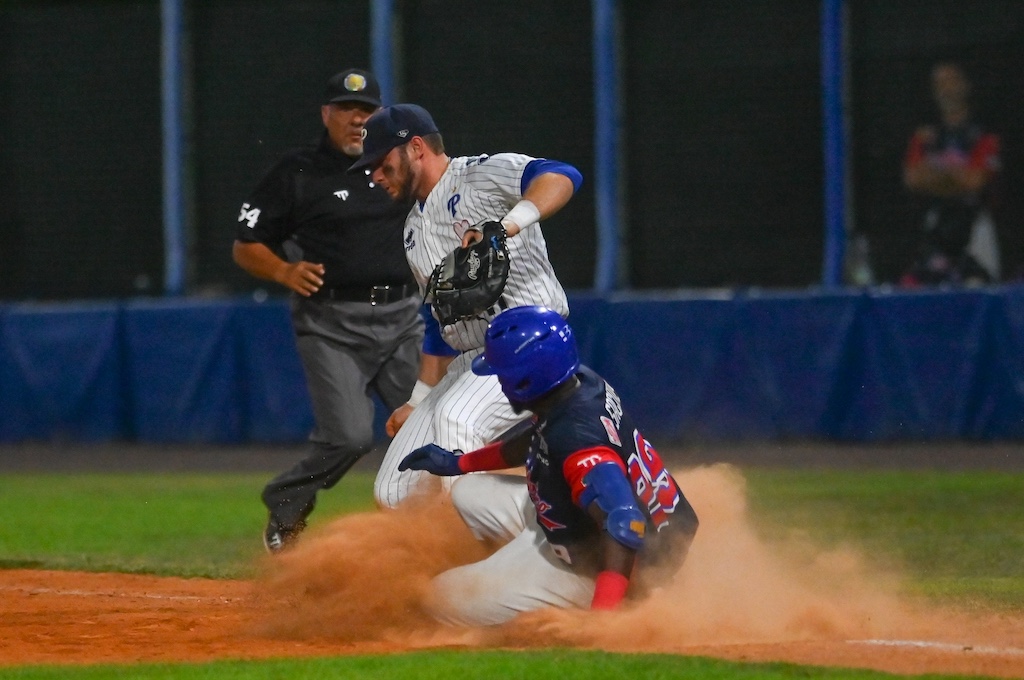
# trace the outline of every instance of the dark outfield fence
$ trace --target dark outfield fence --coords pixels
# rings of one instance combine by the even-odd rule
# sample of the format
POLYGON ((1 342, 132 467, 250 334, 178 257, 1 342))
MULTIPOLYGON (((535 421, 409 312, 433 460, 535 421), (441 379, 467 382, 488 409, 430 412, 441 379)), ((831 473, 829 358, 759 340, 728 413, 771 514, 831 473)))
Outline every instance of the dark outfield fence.
MULTIPOLYGON (((634 289, 722 286, 803 287, 821 281, 823 226, 820 0, 622 0, 621 43, 623 273, 634 289)), ((0 299, 71 299, 158 295, 165 289, 161 200, 160 3, 156 0, 7 0, 0 4, 0 272, 0 299)), ((318 134, 318 95, 324 79, 344 66, 369 64, 369 0, 187 0, 188 141, 187 212, 192 225, 186 274, 189 294, 241 293, 259 287, 229 260, 238 206, 259 176, 282 150, 318 134)), ((1017 0, 847 0, 851 224, 870 237, 878 278, 892 281, 908 257, 917 220, 900 182, 900 162, 909 133, 931 114, 928 69, 941 56, 962 59, 974 80, 978 112, 1005 140, 1006 185, 999 223, 1007 273, 1016 273, 1024 260, 1024 124, 1019 114, 1024 108, 1024 2, 1017 0)), ((436 115, 453 154, 515 150, 574 162, 590 180, 595 174, 591 3, 585 0, 403 0, 396 2, 396 77, 400 98, 421 102, 436 115)), ((589 289, 595 280, 594 182, 588 181, 577 199, 548 225, 548 243, 560 276, 570 288, 589 289)))
MULTIPOLYGON (((319 134, 319 88, 329 75, 349 65, 369 65, 370 3, 366 0, 188 0, 186 4, 186 213, 190 226, 185 298, 153 301, 165 288, 162 204, 160 6, 157 0, 8 0, 0 4, 0 196, 0 442, 45 438, 236 442, 302 439, 312 421, 282 302, 240 302, 265 285, 246 276, 229 258, 239 204, 280 152, 319 134)), ((1022 437, 1021 294, 1016 285, 983 291, 890 294, 882 291, 820 293, 824 225, 820 0, 625 0, 621 2, 622 221, 621 268, 630 292, 606 301, 576 294, 573 314, 588 360, 613 380, 656 435, 675 438, 1018 438, 1022 437), (732 292, 671 292, 702 287, 732 292)), ((453 154, 514 150, 572 162, 587 178, 578 197, 544 227, 552 259, 566 287, 588 291, 595 280, 594 108, 591 3, 584 0, 396 0, 396 76, 399 98, 422 103, 435 114, 453 154)), ((1006 274, 1016 279, 1024 261, 1024 92, 1024 2, 1016 0, 847 0, 850 226, 869 236, 877 279, 892 282, 909 257, 917 221, 900 181, 900 162, 912 129, 933 115, 927 76, 935 59, 958 58, 974 80, 976 109, 1004 141, 1003 199, 997 216, 1006 274)))
MULTIPOLYGON (((606 299, 572 295, 572 318, 584 360, 610 379, 654 441, 830 439, 861 441, 969 439, 982 440, 1024 438, 1024 286, 982 291, 904 294, 865 293, 775 294, 667 299, 661 296, 606 299)), ((309 402, 284 302, 134 301, 122 304, 14 305, 0 308, 0 441, 134 439, 153 443, 302 441, 312 424, 309 402)))

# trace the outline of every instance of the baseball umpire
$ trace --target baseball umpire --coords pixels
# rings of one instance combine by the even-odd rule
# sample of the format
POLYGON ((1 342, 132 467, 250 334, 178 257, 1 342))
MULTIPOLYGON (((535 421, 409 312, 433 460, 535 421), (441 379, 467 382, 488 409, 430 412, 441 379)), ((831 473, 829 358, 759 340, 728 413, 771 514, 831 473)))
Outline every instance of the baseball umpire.
POLYGON ((261 496, 270 514, 263 538, 270 553, 286 548, 304 528, 319 490, 333 487, 360 457, 372 449, 374 404, 371 395, 374 391, 391 410, 407 401, 417 380, 424 323, 419 314, 421 300, 403 251, 402 228, 412 201, 395 201, 365 173, 346 172, 363 151, 362 135, 365 122, 381 105, 379 86, 372 74, 353 68, 330 77, 320 111, 325 130, 318 142, 286 152, 262 179, 241 207, 233 250, 234 262, 253 276, 279 283, 291 291, 291 317, 316 421, 307 458, 268 482, 261 496))
POLYGON ((514 409, 535 413, 534 426, 517 437, 464 454, 430 444, 408 454, 399 466, 446 476, 526 465, 527 480, 507 475, 468 475, 452 488, 453 504, 477 538, 508 541, 487 559, 444 572, 435 579, 434 615, 442 621, 467 625, 499 624, 522 612, 545 606, 615 609, 639 579, 650 586, 680 565, 698 528, 698 518, 656 451, 636 427, 613 388, 591 369, 581 365, 571 327, 555 311, 530 305, 502 311, 489 325, 485 352, 472 361, 475 375, 495 375, 514 409), (527 486, 532 504, 520 503, 522 486, 527 486))
POLYGON ((540 223, 565 206, 583 181, 579 171, 567 163, 514 153, 453 157, 446 155, 442 137, 430 113, 415 104, 400 104, 382 108, 365 123, 364 155, 352 170, 372 169, 372 179, 399 201, 417 200, 407 219, 404 238, 407 257, 417 282, 433 300, 433 315, 442 324, 438 346, 454 348, 455 356, 432 353, 426 344, 419 379, 411 402, 393 414, 388 427, 396 433, 379 470, 374 489, 377 503, 391 508, 429 482, 431 476, 414 470, 398 470, 398 464, 408 452, 432 441, 450 449, 473 450, 492 441, 527 417, 514 412, 494 378, 471 373, 470 361, 482 351, 487 324, 500 310, 523 305, 544 305, 564 316, 569 312, 566 295, 552 268, 540 223), (478 289, 461 291, 459 284, 474 280, 492 282, 481 290, 497 294, 487 297, 476 296, 478 289), (462 291, 473 303, 465 306, 462 291))

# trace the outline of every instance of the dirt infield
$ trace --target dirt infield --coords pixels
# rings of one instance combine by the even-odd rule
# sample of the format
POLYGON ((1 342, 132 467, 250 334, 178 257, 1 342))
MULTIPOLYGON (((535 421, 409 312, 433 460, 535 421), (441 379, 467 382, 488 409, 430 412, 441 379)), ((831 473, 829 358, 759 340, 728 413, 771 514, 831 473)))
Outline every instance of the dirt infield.
MULTIPOLYGON (((438 532, 435 528, 454 524, 431 514, 451 511, 442 506, 402 518, 397 512, 357 515, 339 519, 307 537, 294 552, 267 563, 263 576, 252 581, 161 578, 133 575, 0 569, 0 665, 122 663, 377 654, 441 647, 533 649, 551 646, 708 656, 741 661, 785 661, 803 664, 868 668, 903 674, 939 673, 1024 678, 1024 618, 990 613, 945 611, 908 601, 898 593, 898 576, 870 573, 854 555, 839 553, 789 554, 756 538, 746 520, 743 480, 720 461, 757 465, 1022 469, 1020 450, 1012 446, 966 449, 839 447, 829 460, 816 445, 785 448, 679 450, 674 457, 689 464, 679 475, 703 522, 686 567, 663 590, 619 613, 545 611, 531 614, 499 629, 471 630, 441 628, 416 612, 431 576, 480 550, 467 534, 438 532)), ((19 462, 0 451, 0 469, 138 469, 155 465, 164 469, 274 469, 295 451, 232 452, 219 463, 208 453, 135 451, 102 459, 85 451, 47 451, 59 457, 48 460, 37 451, 19 462)))
MULTIPOLYGON (((430 646, 431 639, 369 639, 372 635, 358 636, 356 641, 311 636, 283 638, 262 630, 265 624, 259 598, 254 597, 252 582, 163 578, 118 574, 7 570, 0 572, 0 661, 1 665, 165 662, 397 653, 430 646)), ((943 640, 900 639, 878 640, 824 639, 665 646, 631 651, 656 651, 746 661, 785 661, 803 664, 868 668, 903 674, 941 673, 986 675, 1011 678, 1024 677, 1024 655, 1019 632, 1024 622, 993 619, 987 629, 964 630, 943 640), (1010 639, 1014 626, 1018 632, 1016 640, 1010 639)), ((457 645, 461 641, 442 637, 437 641, 444 646, 457 645)), ((525 640, 514 647, 539 646, 525 640)), ((474 640, 466 640, 466 647, 480 647, 474 640)))

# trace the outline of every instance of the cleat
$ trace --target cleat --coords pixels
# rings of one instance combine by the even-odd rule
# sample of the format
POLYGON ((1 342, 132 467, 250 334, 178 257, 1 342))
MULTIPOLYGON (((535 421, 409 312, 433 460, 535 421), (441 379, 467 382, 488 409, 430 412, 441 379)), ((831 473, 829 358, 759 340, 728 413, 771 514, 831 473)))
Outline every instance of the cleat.
POLYGON ((274 518, 270 518, 264 532, 263 537, 264 545, 268 553, 273 554, 279 553, 293 545, 306 526, 305 522, 300 520, 297 524, 290 526, 285 526, 278 523, 274 518))

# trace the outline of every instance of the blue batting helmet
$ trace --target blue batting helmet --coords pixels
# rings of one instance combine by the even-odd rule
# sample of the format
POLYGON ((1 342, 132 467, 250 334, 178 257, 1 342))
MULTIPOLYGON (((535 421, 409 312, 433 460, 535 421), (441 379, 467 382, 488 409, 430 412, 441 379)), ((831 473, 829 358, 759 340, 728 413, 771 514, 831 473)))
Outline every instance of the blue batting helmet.
POLYGON ((486 334, 484 353, 474 359, 471 370, 478 375, 496 375, 506 396, 512 401, 524 403, 537 399, 568 380, 579 368, 578 352, 571 328, 557 312, 542 306, 513 307, 501 313, 490 322, 486 334))

